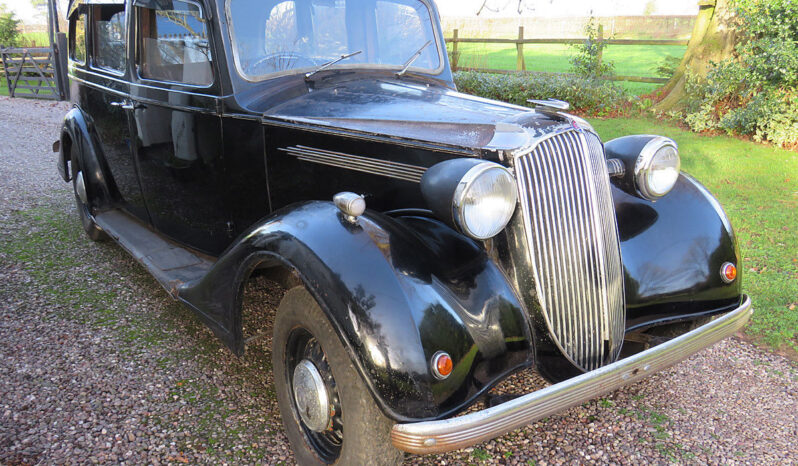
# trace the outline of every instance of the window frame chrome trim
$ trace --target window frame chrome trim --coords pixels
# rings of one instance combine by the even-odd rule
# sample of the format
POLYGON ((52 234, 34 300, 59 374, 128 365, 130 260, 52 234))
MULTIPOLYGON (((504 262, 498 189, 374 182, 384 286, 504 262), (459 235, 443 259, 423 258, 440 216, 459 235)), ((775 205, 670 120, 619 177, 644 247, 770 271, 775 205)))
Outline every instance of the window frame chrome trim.
POLYGON ((133 5, 133 14, 131 19, 133 27, 133 48, 132 67, 135 74, 135 78, 146 86, 158 89, 164 89, 156 84, 169 85, 175 85, 184 86, 196 89, 212 89, 218 80, 217 73, 214 65, 216 61, 214 58, 217 54, 214 48, 214 42, 211 29, 212 21, 212 16, 209 9, 201 2, 197 0, 178 0, 186 3, 190 3, 198 6, 201 14, 200 17, 205 19, 206 31, 208 37, 209 47, 211 53, 210 68, 211 66, 212 79, 209 84, 194 84, 185 82, 143 77, 140 71, 140 56, 141 56, 139 19, 136 8, 148 8, 143 6, 137 6, 133 5))
POLYGON ((90 49, 87 44, 87 62, 82 64, 92 71, 106 73, 116 77, 124 77, 130 65, 130 58, 128 55, 129 47, 128 40, 130 35, 128 30, 130 21, 128 14, 127 2, 122 3, 93 3, 87 12, 87 19, 90 31, 86 30, 86 39, 91 33, 90 49), (94 18, 94 7, 111 6, 122 5, 122 11, 125 15, 124 22, 125 26, 124 37, 124 58, 125 62, 122 70, 99 65, 96 62, 96 49, 95 51, 97 37, 95 26, 96 22, 94 18))

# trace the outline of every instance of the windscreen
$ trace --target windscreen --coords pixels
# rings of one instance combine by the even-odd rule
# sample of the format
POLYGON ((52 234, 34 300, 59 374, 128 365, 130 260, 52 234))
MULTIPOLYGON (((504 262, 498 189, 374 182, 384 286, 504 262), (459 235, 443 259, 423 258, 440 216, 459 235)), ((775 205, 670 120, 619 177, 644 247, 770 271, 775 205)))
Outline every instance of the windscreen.
POLYGON ((428 41, 432 41, 413 63, 411 68, 431 72, 437 71, 441 66, 440 48, 435 36, 432 15, 425 3, 419 0, 270 0, 229 0, 227 12, 232 26, 232 42, 238 70, 247 79, 256 80, 279 74, 306 72, 347 54, 361 52, 333 66, 343 68, 373 67, 400 70, 428 41))

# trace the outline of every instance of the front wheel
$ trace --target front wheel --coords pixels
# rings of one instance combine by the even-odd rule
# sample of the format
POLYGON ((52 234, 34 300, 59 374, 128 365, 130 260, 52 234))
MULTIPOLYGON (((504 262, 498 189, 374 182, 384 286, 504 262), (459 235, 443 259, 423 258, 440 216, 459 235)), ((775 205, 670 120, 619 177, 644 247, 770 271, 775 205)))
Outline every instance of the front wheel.
POLYGON ((303 286, 290 289, 281 302, 275 319, 273 345, 273 369, 278 402, 284 425, 298 464, 391 465, 402 463, 403 453, 391 446, 390 433, 393 422, 380 411, 352 363, 344 347, 329 321, 315 300, 303 286))
POLYGON ((107 235, 96 223, 91 213, 90 204, 90 200, 87 189, 84 175, 78 162, 78 157, 77 148, 73 145, 71 152, 71 162, 73 189, 77 208, 82 226, 87 236, 93 241, 103 241, 108 239, 107 235))

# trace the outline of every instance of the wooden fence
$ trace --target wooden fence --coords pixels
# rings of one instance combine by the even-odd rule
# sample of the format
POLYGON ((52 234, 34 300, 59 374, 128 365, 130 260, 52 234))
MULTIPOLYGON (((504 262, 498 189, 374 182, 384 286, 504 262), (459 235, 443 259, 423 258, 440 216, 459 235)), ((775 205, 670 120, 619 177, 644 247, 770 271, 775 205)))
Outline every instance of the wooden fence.
MULTIPOLYGON (((524 49, 524 44, 559 44, 574 45, 584 43, 586 39, 524 39, 524 27, 520 25, 517 39, 460 38, 458 29, 453 29, 453 36, 445 39, 447 43, 452 45, 452 61, 451 66, 453 71, 466 70, 505 74, 516 73, 565 74, 567 73, 548 73, 527 71, 525 62, 524 49), (459 46, 462 43, 505 44, 515 44, 517 49, 517 61, 515 70, 466 67, 458 67, 460 55, 459 46)), ((603 25, 598 27, 598 41, 610 45, 687 45, 689 40, 646 40, 604 39, 603 25)), ((667 83, 667 78, 631 76, 616 76, 608 78, 617 81, 623 81, 647 83, 667 83)), ((600 53, 598 62, 600 66, 602 57, 600 53)))

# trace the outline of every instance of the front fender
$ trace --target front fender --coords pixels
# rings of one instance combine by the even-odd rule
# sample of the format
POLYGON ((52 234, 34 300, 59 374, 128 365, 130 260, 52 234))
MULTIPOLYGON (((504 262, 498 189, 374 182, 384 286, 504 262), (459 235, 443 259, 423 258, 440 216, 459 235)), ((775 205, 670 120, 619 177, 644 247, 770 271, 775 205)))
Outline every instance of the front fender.
POLYGON ((723 262, 732 262, 741 270, 739 254, 731 225, 717 200, 699 183, 688 175, 682 174, 671 192, 656 202, 652 202, 632 196, 614 187, 613 193, 618 223, 625 274, 628 331, 662 323, 721 312, 738 306, 741 299, 741 280, 739 276, 733 283, 727 284, 721 279, 720 270, 723 262))
POLYGON ((217 330, 237 353, 244 351, 240 327, 240 297, 242 285, 254 267, 264 262, 275 261, 295 271, 326 313, 379 405, 387 415, 399 422, 441 418, 461 410, 509 373, 532 364, 532 340, 522 306, 503 274, 478 245, 435 220, 419 217, 391 218, 371 211, 350 224, 331 202, 312 202, 280 210, 245 233, 221 258, 206 277, 179 290, 179 297, 217 323, 217 330), (450 378, 439 382, 428 368, 432 357, 439 349, 450 353, 456 365, 450 378))

